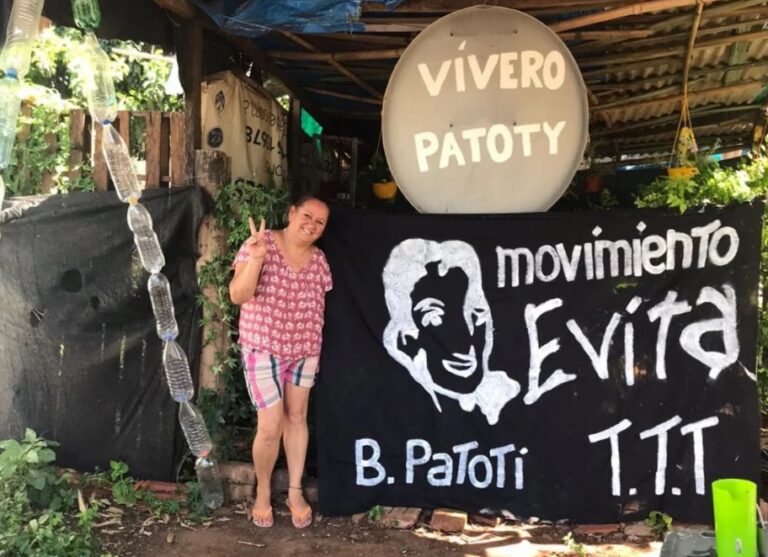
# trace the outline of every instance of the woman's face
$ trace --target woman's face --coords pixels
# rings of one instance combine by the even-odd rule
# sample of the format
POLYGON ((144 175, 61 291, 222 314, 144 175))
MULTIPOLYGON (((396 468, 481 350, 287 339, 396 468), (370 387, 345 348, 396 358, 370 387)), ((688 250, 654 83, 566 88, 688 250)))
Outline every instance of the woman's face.
POLYGON ((301 242, 309 244, 314 243, 322 234, 325 228, 329 214, 328 206, 324 203, 315 199, 309 199, 299 206, 293 206, 289 211, 287 227, 291 234, 301 242))
POLYGON ((435 384, 448 390, 462 394, 474 392, 483 376, 482 359, 485 342, 485 328, 490 313, 486 310, 473 310, 469 318, 471 323, 467 322, 464 313, 464 305, 469 283, 468 275, 461 268, 452 268, 444 276, 440 277, 435 263, 427 266, 427 275, 416 283, 411 298, 413 319, 419 330, 418 339, 409 339, 407 352, 413 357, 420 350, 424 351, 429 372, 435 384))

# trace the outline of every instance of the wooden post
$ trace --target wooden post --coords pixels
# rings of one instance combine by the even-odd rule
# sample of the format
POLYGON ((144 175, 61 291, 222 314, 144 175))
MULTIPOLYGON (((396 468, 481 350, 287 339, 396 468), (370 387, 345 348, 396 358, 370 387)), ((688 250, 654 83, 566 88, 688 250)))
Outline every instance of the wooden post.
MULTIPOLYGON (((203 339, 211 338, 215 339, 202 347, 199 370, 199 385, 201 389, 206 388, 219 391, 221 387, 218 377, 213 370, 218 355, 226 352, 229 347, 229 338, 227 334, 228 324, 223 321, 222 315, 217 309, 205 315, 207 323, 203 328, 203 339)), ((231 158, 223 152, 211 150, 196 150, 195 173, 197 183, 213 196, 218 189, 231 181, 231 158)), ((203 266, 225 252, 226 230, 220 228, 212 215, 208 214, 203 219, 198 232, 198 259, 196 265, 198 273, 203 266)), ((219 308, 219 298, 216 288, 209 285, 202 289, 203 295, 215 308, 219 308)))
POLYGON ((160 160, 161 155, 160 151, 161 145, 161 129, 162 113, 158 111, 150 111, 148 114, 146 128, 146 189, 155 189, 159 187, 161 175, 160 160))
POLYGON ((185 129, 185 117, 184 113, 178 112, 173 112, 170 116, 170 186, 180 186, 184 185, 185 171, 184 173, 185 147, 186 136, 185 129))
POLYGON ((85 145, 90 145, 90 141, 85 142, 85 111, 81 109, 75 109, 70 112, 70 124, 69 129, 70 133, 69 176, 71 181, 75 181, 81 177, 81 167, 84 159, 85 145))
POLYGON ((301 102, 298 98, 292 97, 291 102, 289 116, 289 126, 288 133, 289 149, 288 154, 289 160, 290 178, 289 183, 291 197, 294 200, 301 196, 303 190, 301 176, 301 146, 302 140, 301 113, 301 102))
POLYGON ((92 138, 91 149, 91 158, 93 166, 93 178, 96 191, 107 191, 109 178, 108 173, 108 169, 102 149, 103 127, 101 124, 91 121, 92 138))
POLYGON ((161 118, 160 154, 160 179, 161 183, 170 187, 170 160, 171 156, 170 137, 170 113, 162 113, 161 118))
POLYGON ((201 25, 197 21, 185 20, 182 24, 182 42, 183 48, 178 49, 180 77, 185 96, 185 109, 184 113, 185 129, 184 156, 184 185, 194 185, 195 150, 201 147, 201 97, 203 37, 201 25))

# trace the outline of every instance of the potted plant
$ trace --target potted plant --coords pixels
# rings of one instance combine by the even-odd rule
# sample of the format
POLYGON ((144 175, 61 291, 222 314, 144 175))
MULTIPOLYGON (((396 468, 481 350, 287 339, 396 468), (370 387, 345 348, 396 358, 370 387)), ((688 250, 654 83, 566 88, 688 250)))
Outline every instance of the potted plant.
POLYGON ((367 168, 367 172, 371 181, 374 194, 378 199, 390 201, 395 199, 397 192, 397 185, 393 180, 387 163, 382 151, 376 151, 373 155, 367 168))

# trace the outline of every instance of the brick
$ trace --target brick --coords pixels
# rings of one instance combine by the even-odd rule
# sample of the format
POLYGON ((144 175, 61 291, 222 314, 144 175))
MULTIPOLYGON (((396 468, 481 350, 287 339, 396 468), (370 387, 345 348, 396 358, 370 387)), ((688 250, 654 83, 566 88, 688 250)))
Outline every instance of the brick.
POLYGON ((400 529, 409 529, 414 527, 420 516, 421 512, 421 508, 389 507, 384 507, 384 514, 380 520, 383 525, 389 528, 400 529))
POLYGON ((493 528, 498 527, 502 521, 500 517, 483 515, 481 514, 471 515, 470 519, 472 522, 493 528))
POLYGON ((252 464, 249 463, 230 461, 219 463, 219 469, 222 477, 227 483, 254 486, 255 482, 255 475, 252 464))
POLYGON ((432 529, 445 531, 448 532, 462 532, 467 524, 467 513, 449 509, 435 509, 432 514, 430 525, 432 529))
POLYGON ((305 482, 305 485, 303 489, 303 493, 306 500, 310 503, 317 503, 319 495, 317 484, 314 482, 305 482))
POLYGON ((628 524, 624 528, 624 535, 629 537, 646 538, 652 538, 656 536, 652 528, 648 526, 643 522, 637 522, 628 524))
POLYGON ((713 527, 709 525, 704 524, 688 523, 681 523, 673 522, 671 530, 682 532, 699 534, 703 532, 709 532, 713 531, 713 527))
POLYGON ((247 501, 253 498, 253 486, 244 484, 238 484, 226 482, 224 483, 227 499, 228 500, 234 502, 247 501))
POLYGON ((596 537, 609 535, 621 531, 621 524, 587 524, 578 526, 573 530, 577 534, 596 537))
POLYGON ((288 485, 288 473, 287 469, 281 468, 274 470, 271 480, 271 484, 273 491, 283 492, 287 491, 288 485))

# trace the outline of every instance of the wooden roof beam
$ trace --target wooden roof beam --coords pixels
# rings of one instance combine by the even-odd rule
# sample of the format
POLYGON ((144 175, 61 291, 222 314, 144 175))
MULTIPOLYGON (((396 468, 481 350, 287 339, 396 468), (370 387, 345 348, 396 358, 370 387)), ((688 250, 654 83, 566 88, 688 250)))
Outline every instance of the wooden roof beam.
POLYGON ((157 5, 167 10, 184 19, 193 19, 197 14, 195 7, 187 0, 153 0, 157 5))
MULTIPOLYGON (((357 76, 334 58, 326 60, 328 64, 347 77, 365 91, 376 98, 383 99, 383 94, 374 87, 357 76)), ((319 49, 304 39, 293 33, 284 31, 283 34, 296 43, 313 53, 319 53, 319 49)))

